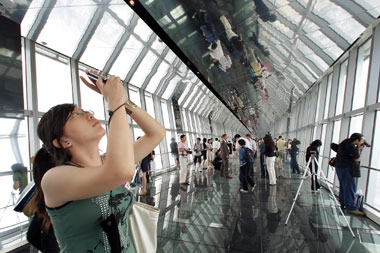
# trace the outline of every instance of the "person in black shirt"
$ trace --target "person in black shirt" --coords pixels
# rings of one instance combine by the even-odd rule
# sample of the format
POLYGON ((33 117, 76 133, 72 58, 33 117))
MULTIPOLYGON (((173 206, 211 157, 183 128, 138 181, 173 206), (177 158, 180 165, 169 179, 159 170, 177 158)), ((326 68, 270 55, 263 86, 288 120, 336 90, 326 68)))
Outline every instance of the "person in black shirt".
POLYGON ((290 164, 292 169, 292 172, 295 173, 300 174, 300 171, 299 166, 297 161, 297 157, 299 149, 298 145, 300 144, 300 141, 295 138, 294 138, 292 142, 291 143, 291 148, 290 152, 291 158, 290 164))
MULTIPOLYGON (((316 175, 318 171, 318 167, 317 163, 313 160, 312 160, 309 165, 310 171, 311 173, 315 173, 315 175, 312 175, 311 180, 311 190, 314 191, 320 189, 320 186, 318 182, 317 177, 316 175), (313 171, 313 163, 314 165, 315 171, 313 171)), ((318 159, 319 155, 319 148, 322 144, 322 142, 318 139, 316 140, 314 140, 307 149, 306 152, 306 159, 307 163, 310 159, 312 153, 315 154, 315 158, 318 159)))
POLYGON ((172 137, 171 141, 170 146, 172 157, 175 159, 176 163, 176 167, 178 167, 179 163, 179 162, 178 145, 174 137, 173 139, 172 137))
POLYGON ((349 213, 359 215, 363 215, 365 214, 357 209, 359 208, 355 205, 356 183, 356 177, 360 177, 360 165, 361 153, 362 149, 365 145, 369 145, 365 142, 363 134, 357 133, 353 133, 350 138, 343 140, 339 145, 335 165, 338 178, 340 184, 339 199, 342 208, 346 208, 349 213))

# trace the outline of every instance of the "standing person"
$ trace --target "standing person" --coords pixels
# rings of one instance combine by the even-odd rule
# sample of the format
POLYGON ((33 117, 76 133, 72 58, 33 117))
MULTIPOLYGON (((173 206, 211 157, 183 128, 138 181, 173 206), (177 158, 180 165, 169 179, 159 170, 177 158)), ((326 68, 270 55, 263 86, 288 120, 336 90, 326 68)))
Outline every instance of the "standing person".
POLYGON ((172 156, 176 163, 176 167, 178 167, 179 163, 179 162, 178 145, 176 141, 175 142, 175 138, 172 138, 171 141, 170 145, 171 153, 172 156))
MULTIPOLYGON (((140 193, 138 194, 144 196, 147 194, 146 186, 147 184, 147 174, 149 171, 150 162, 152 158, 152 153, 150 153, 139 162, 140 168, 140 169, 142 172, 142 188, 140 193)), ((142 137, 138 137, 137 140, 138 140, 142 137)))
POLYGON ((265 156, 265 148, 264 139, 262 138, 259 143, 260 157, 261 176, 261 178, 265 178, 268 174, 266 169, 265 156))
POLYGON ((51 223, 62 252, 103 252, 111 250, 119 252, 136 252, 129 230, 128 217, 133 204, 133 196, 122 184, 134 177, 134 164, 152 151, 162 140, 165 136, 165 129, 147 113, 132 102, 126 99, 123 83, 118 77, 111 76, 105 85, 101 78, 91 84, 82 77, 82 81, 90 88, 102 94, 110 109, 109 130, 107 145, 107 155, 102 157, 99 153, 99 142, 105 134, 105 130, 91 111, 85 111, 73 104, 62 104, 53 107, 41 117, 37 129, 37 133, 43 144, 42 148, 36 153, 33 166, 33 173, 36 187, 37 215, 43 220, 42 224, 47 231, 51 223), (141 139, 133 144, 127 114, 132 118, 145 133, 141 139), (111 229, 116 232, 109 238, 104 229, 111 229), (112 224, 108 226, 110 219, 112 224))
POLYGON ((197 138, 193 148, 194 152, 194 166, 197 173, 198 169, 200 170, 202 161, 202 148, 201 139, 199 138, 197 138), (197 166, 198 163, 198 168, 197 166))
POLYGON ((279 136, 277 141, 276 144, 278 152, 278 171, 279 171, 278 175, 279 177, 283 168, 283 165, 285 153, 285 146, 286 144, 282 137, 283 136, 279 136))
POLYGON ((216 154, 216 152, 220 149, 221 145, 217 137, 214 142, 213 140, 213 146, 212 146, 214 154, 215 156, 216 154))
POLYGON ((292 140, 290 139, 289 138, 287 142, 286 151, 285 159, 287 162, 289 155, 290 157, 291 145, 292 140))
MULTIPOLYGON (((316 140, 314 140, 307 149, 306 152, 306 163, 307 161, 308 163, 312 153, 314 154, 316 159, 318 160, 319 154, 319 148, 322 144, 322 142, 318 139, 316 140)), ((317 179, 318 165, 314 160, 309 164, 310 171, 313 175, 313 173, 316 174, 312 176, 311 179, 311 190, 314 191, 320 189, 320 186, 317 179), (313 163, 314 165, 315 171, 313 171, 313 163)))
MULTIPOLYGON (((252 152, 253 156, 253 157, 254 162, 257 156, 256 154, 257 150, 257 146, 256 143, 254 139, 252 139, 250 134, 246 134, 246 138, 247 140, 250 144, 250 148, 252 152)), ((254 168, 254 163, 251 163, 250 166, 248 175, 253 178, 254 177, 254 173, 253 166, 254 168)))
POLYGON ((189 185, 189 181, 187 180, 188 166, 188 161, 187 157, 188 153, 190 150, 186 145, 186 135, 181 135, 180 138, 181 140, 178 145, 180 170, 180 184, 183 185, 189 185))
POLYGON ((11 169, 13 173, 13 189, 16 190, 18 189, 20 194, 28 184, 27 179, 27 167, 20 163, 16 163, 11 166, 11 169))
POLYGON ((290 163, 292 170, 293 174, 294 173, 300 174, 301 173, 299 167, 297 159, 297 155, 298 155, 300 141, 299 141, 295 138, 294 138, 291 143, 291 147, 290 151, 291 159, 290 163))
POLYGON ((268 135, 264 137, 264 143, 265 149, 264 153, 266 157, 266 163, 269 176, 269 184, 272 185, 276 185, 276 175, 274 166, 276 157, 275 151, 276 149, 274 142, 271 136, 269 135, 268 135))
POLYGON ((228 175, 229 163, 229 154, 227 142, 227 135, 225 134, 223 134, 221 138, 222 138, 222 141, 220 145, 221 155, 222 161, 221 172, 221 176, 227 178, 227 179, 231 179, 232 177, 228 175))
POLYGON ((202 156, 203 160, 202 165, 203 170, 206 170, 207 153, 207 139, 205 138, 203 138, 202 147, 202 156))
POLYGON ((211 169, 213 167, 214 155, 212 148, 212 139, 209 139, 207 143, 207 159, 208 163, 207 165, 208 169, 211 169))
POLYGON ((357 185, 356 178, 360 178, 360 167, 361 153, 364 146, 370 146, 366 143, 363 135, 359 133, 354 133, 349 138, 342 141, 339 145, 335 164, 338 177, 340 185, 339 198, 340 203, 342 207, 347 209, 348 212, 352 214, 364 216, 365 215, 362 211, 358 210, 358 208, 355 204, 355 197, 357 185))
POLYGON ((240 172, 239 178, 242 184, 242 189, 239 190, 244 193, 249 191, 248 190, 248 182, 251 186, 253 191, 255 187, 255 185, 251 177, 249 175, 248 177, 249 164, 250 162, 248 158, 247 160, 247 153, 245 147, 246 142, 242 139, 238 140, 238 142, 240 147, 239 152, 240 172))

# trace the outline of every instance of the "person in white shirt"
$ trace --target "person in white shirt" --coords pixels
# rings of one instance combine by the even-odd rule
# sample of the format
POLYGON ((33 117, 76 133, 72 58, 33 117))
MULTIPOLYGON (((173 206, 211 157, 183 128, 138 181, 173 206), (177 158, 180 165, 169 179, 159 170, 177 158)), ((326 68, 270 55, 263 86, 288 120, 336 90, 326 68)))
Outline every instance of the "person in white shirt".
POLYGON ((216 138, 212 145, 213 151, 215 155, 217 151, 220 147, 220 143, 218 139, 219 138, 216 138))
POLYGON ((256 142, 254 139, 252 139, 250 134, 246 134, 246 138, 249 142, 250 146, 249 144, 251 151, 252 149, 253 154, 255 155, 257 151, 257 147, 256 142))
MULTIPOLYGON (((252 139, 250 134, 246 134, 246 138, 250 145, 250 147, 254 156, 254 162, 256 158, 257 146, 255 140, 252 139)), ((253 177, 253 163, 252 165, 249 169, 248 174, 250 177, 253 177)))
POLYGON ((235 154, 237 158, 239 156, 239 152, 238 154, 240 147, 239 143, 238 145, 238 140, 240 139, 244 140, 246 144, 245 143, 245 147, 250 149, 253 150, 252 147, 252 145, 250 141, 245 138, 243 138, 238 134, 237 134, 234 136, 235 142, 236 140, 235 145, 235 154))

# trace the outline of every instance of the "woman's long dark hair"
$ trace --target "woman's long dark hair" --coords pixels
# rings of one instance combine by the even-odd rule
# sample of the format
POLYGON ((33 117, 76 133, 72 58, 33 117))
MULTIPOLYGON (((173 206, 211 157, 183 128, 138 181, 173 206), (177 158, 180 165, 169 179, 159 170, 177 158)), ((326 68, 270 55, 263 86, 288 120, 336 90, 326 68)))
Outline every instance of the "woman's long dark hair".
POLYGON ((68 117, 75 107, 75 104, 62 104, 53 107, 43 115, 38 125, 37 130, 38 137, 40 138, 43 143, 43 147, 36 153, 33 164, 33 175, 36 188, 35 195, 36 213, 43 221, 44 230, 48 231, 51 223, 48 215, 46 209, 43 192, 41 186, 41 181, 45 173, 52 168, 62 164, 66 161, 72 160, 69 152, 61 146, 60 141, 58 141, 60 148, 55 147, 53 144, 54 139, 60 140, 60 139, 63 135, 63 129, 68 117))
POLYGON ((276 147, 274 142, 271 136, 268 135, 263 138, 264 142, 265 148, 271 148, 272 150, 276 150, 276 147))
POLYGON ((322 142, 318 139, 314 140, 310 145, 311 146, 320 147, 322 144, 322 142))

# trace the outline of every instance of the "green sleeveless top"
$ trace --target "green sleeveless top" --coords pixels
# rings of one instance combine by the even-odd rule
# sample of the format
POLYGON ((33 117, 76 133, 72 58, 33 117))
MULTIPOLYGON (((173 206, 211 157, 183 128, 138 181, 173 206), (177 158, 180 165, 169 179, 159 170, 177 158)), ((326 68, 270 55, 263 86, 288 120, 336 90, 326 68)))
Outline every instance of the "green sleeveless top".
POLYGON ((115 214, 118 223, 118 227, 120 238, 120 242, 123 253, 135 252, 135 250, 132 239, 129 233, 129 213, 133 203, 133 196, 125 187, 121 186, 111 191, 112 199, 109 192, 105 193, 98 196, 87 199, 69 202, 63 206, 56 208, 46 208, 52 222, 57 240, 60 246, 61 252, 84 252, 88 253, 105 252, 112 252, 107 237, 101 226, 101 222, 107 218, 111 213, 115 214))

